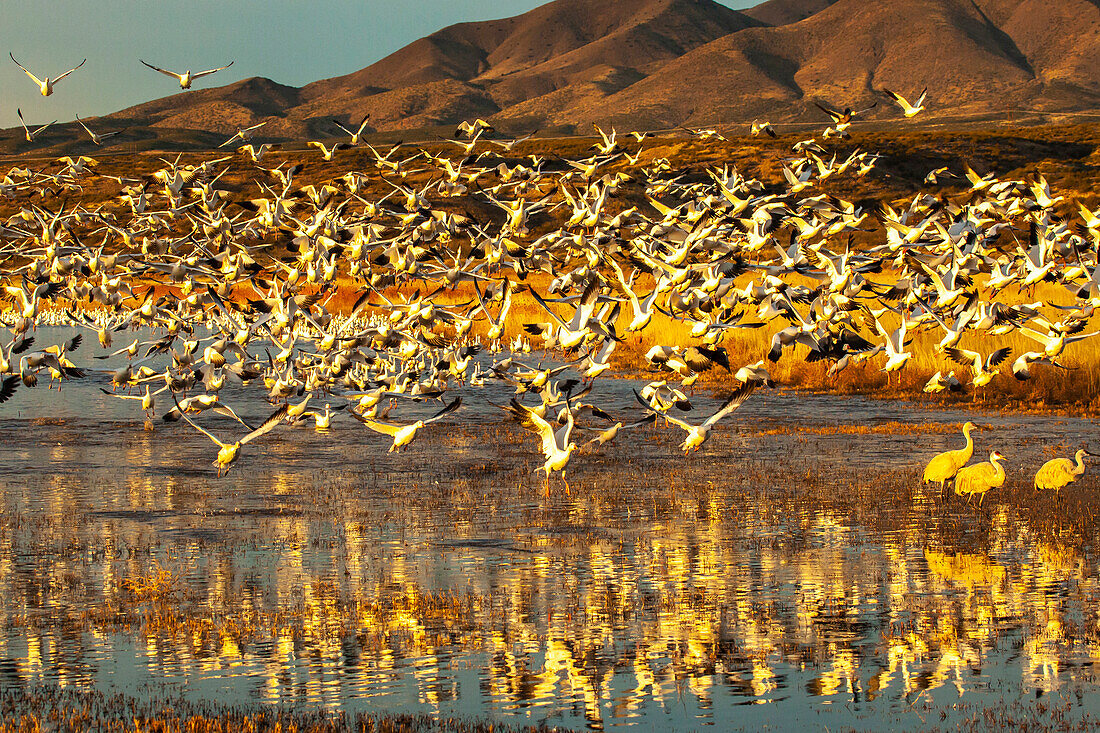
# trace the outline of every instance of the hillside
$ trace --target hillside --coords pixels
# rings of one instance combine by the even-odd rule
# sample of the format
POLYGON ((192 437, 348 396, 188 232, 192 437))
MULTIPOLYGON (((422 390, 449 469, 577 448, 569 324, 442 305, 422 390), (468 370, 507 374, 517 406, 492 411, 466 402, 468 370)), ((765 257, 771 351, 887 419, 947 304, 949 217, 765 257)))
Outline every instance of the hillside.
MULTIPOLYGON (((928 110, 919 121, 1002 120, 1033 110, 1083 111, 1100 109, 1100 7, 1092 0, 894 0, 889 5, 856 0, 770 0, 741 13, 709 0, 554 0, 519 17, 454 25, 427 36, 358 71, 295 88, 258 77, 211 89, 191 91, 142 104, 93 121, 98 129, 124 129, 113 145, 207 146, 243 127, 267 121, 259 137, 287 141, 338 136, 332 120, 357 121, 369 111, 374 132, 439 129, 473 117, 489 117, 503 131, 587 131, 591 122, 641 128, 664 128, 684 124, 741 124, 758 117, 777 123, 825 121, 814 101, 855 108, 880 103, 866 118, 896 120, 899 111, 880 93, 885 87, 914 97, 928 87, 928 110)), ((80 137, 75 125, 59 125, 30 146, 11 130, 0 139, 0 152, 64 150, 80 137)))

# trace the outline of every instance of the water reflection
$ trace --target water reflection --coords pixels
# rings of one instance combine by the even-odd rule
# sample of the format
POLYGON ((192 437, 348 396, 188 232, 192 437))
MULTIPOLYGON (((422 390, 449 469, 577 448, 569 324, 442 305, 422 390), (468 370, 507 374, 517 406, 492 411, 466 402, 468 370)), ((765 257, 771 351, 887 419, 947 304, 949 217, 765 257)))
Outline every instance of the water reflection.
MULTIPOLYGON (((922 457, 954 442, 960 414, 911 413, 911 422, 945 422, 943 430, 858 436, 833 429, 849 410, 842 400, 772 395, 745 406, 746 420, 719 433, 701 455, 685 463, 675 453, 676 436, 666 430, 580 463, 570 496, 542 497, 531 446, 519 431, 496 429, 488 446, 489 421, 424 436, 406 456, 392 456, 356 426, 339 422, 324 436, 305 428, 283 430, 223 482, 207 470, 209 447, 190 432, 75 416, 51 423, 9 419, 0 482, 0 685, 46 683, 154 694, 147 682, 200 699, 265 702, 337 710, 404 710, 603 728, 634 725, 695 729, 708 724, 921 725, 930 705, 952 717, 954 702, 996 706, 1004 698, 1096 692, 1092 663, 1100 653, 1094 484, 1087 476, 1060 507, 1018 485, 989 498, 983 510, 939 503, 916 485, 922 457), (866 474, 882 455, 891 455, 890 469, 866 474)), ((1039 418, 1011 418, 997 423, 997 440, 1008 441, 1045 423, 1039 418)), ((1093 428, 1084 420, 1050 425, 1050 440, 1071 440, 1093 428)), ((1041 462, 1042 440, 1013 451, 1019 463, 1041 462)), ((1082 695, 1073 708, 1096 713, 1095 696, 1082 695)), ((894 417, 904 407, 867 405, 894 417)))

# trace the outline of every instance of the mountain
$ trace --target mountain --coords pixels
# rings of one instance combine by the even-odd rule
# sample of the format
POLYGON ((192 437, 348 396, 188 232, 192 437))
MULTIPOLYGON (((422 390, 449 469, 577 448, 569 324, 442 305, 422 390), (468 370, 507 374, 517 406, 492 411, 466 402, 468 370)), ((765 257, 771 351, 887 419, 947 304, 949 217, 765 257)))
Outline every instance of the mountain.
MULTIPOLYGON (((648 128, 744 122, 759 117, 777 121, 824 121, 814 102, 857 108, 879 102, 868 118, 897 119, 898 111, 881 93, 885 87, 914 98, 928 88, 928 110, 921 119, 1003 118, 1017 110, 1100 110, 1100 0, 891 0, 890 4, 855 0, 769 0, 741 13, 711 0, 555 0, 516 17, 449 26, 358 71, 295 88, 257 77, 223 87, 185 92, 110 114, 99 127, 126 127, 119 144, 141 140, 205 145, 242 127, 266 122, 261 137, 278 141, 337 135, 332 119, 357 123, 369 111, 374 131, 437 128, 477 117, 491 118, 499 128, 519 132, 536 128, 587 131, 592 123, 648 128)), ((60 145, 78 134, 73 126, 59 126, 44 137, 43 146, 60 145)))
POLYGON ((292 89, 266 79, 249 79, 230 86, 180 94, 109 115, 115 122, 138 126, 148 119, 156 127, 171 126, 229 134, 241 127, 268 119, 264 135, 287 138, 332 134, 331 118, 358 122, 368 111, 375 130, 405 129, 454 124, 464 119, 491 116, 511 107, 544 97, 552 101, 538 109, 593 103, 648 76, 668 61, 714 40, 761 23, 712 0, 557 0, 512 18, 451 26, 413 43, 359 71, 292 89))
POLYGON ((791 24, 811 16, 831 5, 835 0, 768 0, 743 12, 747 15, 767 26, 778 26, 791 24))

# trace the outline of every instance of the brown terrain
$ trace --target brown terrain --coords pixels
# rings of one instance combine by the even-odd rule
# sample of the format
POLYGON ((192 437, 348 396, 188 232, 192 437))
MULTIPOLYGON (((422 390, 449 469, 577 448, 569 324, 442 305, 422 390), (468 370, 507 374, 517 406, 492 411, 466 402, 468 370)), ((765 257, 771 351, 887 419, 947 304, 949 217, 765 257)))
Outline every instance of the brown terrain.
MULTIPOLYGON (((928 87, 928 109, 921 123, 1071 122, 1100 109, 1100 5, 1094 0, 899 0, 886 4, 852 0, 770 0, 740 13, 710 0, 555 0, 517 17, 451 26, 419 40, 359 71, 294 88, 258 77, 215 88, 190 91, 143 104, 91 121, 96 130, 126 129, 108 147, 129 149, 213 147, 241 127, 268 121, 259 139, 284 142, 339 136, 332 119, 356 123, 369 112, 374 132, 406 131, 426 138, 468 118, 487 117, 504 132, 586 133, 593 122, 637 129, 664 129, 682 125, 734 125, 765 117, 776 124, 817 123, 825 119, 813 102, 857 108, 879 103, 866 117, 894 121, 900 113, 880 92, 886 87, 913 98, 928 87)), ((58 126, 30 145, 14 129, 0 135, 0 152, 68 153, 81 132, 72 124, 58 126)))

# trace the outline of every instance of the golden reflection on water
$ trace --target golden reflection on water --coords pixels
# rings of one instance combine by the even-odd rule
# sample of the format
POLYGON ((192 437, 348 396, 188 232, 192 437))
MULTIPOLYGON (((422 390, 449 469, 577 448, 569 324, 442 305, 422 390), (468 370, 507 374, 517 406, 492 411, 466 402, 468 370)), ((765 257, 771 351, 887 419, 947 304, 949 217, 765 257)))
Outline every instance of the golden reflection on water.
MULTIPOLYGON (((91 686, 105 670, 124 680, 127 668, 210 695, 340 709, 355 702, 444 714, 458 709, 575 722, 595 728, 681 715, 692 725, 725 719, 732 705, 881 704, 905 709, 920 695, 964 699, 1007 682, 1017 689, 1050 691, 1094 683, 1090 662, 1100 657, 1096 549, 1073 532, 1057 531, 1006 502, 949 518, 921 492, 896 503, 881 528, 871 530, 831 500, 806 500, 815 480, 808 471, 766 502, 683 469, 675 490, 607 499, 593 493, 543 500, 536 489, 456 482, 452 494, 441 493, 439 475, 420 483, 379 485, 301 470, 242 471, 220 484, 169 471, 119 470, 118 465, 151 466, 161 459, 154 436, 130 436, 115 462, 103 457, 91 470, 0 481, 0 620, 0 656, 13 660, 18 680, 91 686)), ((46 450, 60 467, 78 460, 83 451, 46 450)), ((308 460, 307 447, 286 448, 286 461, 308 460)), ((477 443, 460 435, 463 450, 476 453, 477 443)))

